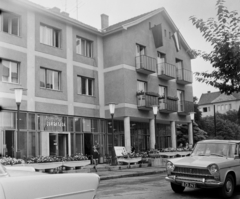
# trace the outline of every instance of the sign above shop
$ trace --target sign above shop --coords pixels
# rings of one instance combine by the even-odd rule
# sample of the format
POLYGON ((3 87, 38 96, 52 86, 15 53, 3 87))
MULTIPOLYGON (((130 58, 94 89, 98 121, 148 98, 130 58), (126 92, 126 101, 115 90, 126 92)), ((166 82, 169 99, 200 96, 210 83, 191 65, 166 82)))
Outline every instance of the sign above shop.
POLYGON ((65 122, 62 121, 62 118, 52 116, 52 117, 47 116, 46 119, 46 126, 56 126, 65 127, 66 126, 65 122))

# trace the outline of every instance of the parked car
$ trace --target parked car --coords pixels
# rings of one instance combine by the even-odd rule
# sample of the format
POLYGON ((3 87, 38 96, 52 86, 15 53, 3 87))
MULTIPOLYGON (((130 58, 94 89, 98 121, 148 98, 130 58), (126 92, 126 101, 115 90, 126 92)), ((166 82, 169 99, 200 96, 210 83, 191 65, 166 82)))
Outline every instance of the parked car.
POLYGON ((185 187, 196 188, 219 188, 219 192, 222 198, 229 198, 233 195, 235 187, 240 184, 240 141, 236 140, 205 140, 203 141, 199 141, 194 148, 190 156, 180 158, 168 159, 166 168, 167 170, 167 176, 165 179, 171 183, 171 187, 174 192, 180 193, 184 191, 185 187))
POLYGON ((30 167, 6 167, 0 164, 0 199, 28 199, 43 198, 47 199, 53 198, 60 199, 75 199, 79 198, 88 199, 92 199, 95 197, 97 189, 100 179, 98 175, 93 173, 82 173, 60 174, 49 174, 36 172, 30 167))

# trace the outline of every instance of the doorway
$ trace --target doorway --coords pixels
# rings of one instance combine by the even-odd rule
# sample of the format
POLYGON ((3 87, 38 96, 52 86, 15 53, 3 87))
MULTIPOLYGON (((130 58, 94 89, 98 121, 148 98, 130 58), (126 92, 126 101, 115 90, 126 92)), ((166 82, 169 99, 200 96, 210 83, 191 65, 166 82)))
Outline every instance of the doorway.
POLYGON ((50 156, 63 156, 63 157, 68 155, 68 135, 66 134, 62 134, 50 133, 49 136, 49 144, 50 156))
POLYGON ((85 155, 88 155, 86 156, 92 155, 92 146, 93 148, 92 143, 92 134, 89 133, 85 133, 84 136, 84 150, 85 148, 84 152, 85 150, 85 155))
POLYGON ((12 130, 6 130, 5 133, 5 142, 4 155, 6 156, 15 157, 14 150, 14 131, 12 130))

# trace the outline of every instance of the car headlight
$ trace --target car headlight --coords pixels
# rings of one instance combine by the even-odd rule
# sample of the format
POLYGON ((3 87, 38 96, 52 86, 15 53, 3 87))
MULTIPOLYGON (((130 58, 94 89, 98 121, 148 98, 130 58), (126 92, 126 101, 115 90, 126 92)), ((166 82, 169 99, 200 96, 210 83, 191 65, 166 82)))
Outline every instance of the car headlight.
POLYGON ((213 175, 216 180, 220 180, 220 174, 218 166, 215 164, 211 164, 213 165, 209 165, 208 168, 208 169, 211 174, 212 175, 213 175))
POLYGON ((172 170, 173 171, 175 167, 173 163, 169 161, 168 161, 166 165, 166 169, 168 174, 171 174, 172 170))

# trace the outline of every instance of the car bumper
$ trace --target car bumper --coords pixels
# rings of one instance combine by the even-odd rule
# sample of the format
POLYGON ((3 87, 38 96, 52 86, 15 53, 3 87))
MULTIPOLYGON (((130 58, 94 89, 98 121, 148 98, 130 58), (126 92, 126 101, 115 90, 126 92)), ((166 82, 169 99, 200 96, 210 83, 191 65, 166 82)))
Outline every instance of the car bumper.
POLYGON ((178 184, 182 184, 183 182, 187 183, 191 183, 196 184, 196 187, 201 188, 214 188, 223 186, 224 183, 216 180, 210 179, 212 180, 205 180, 205 178, 184 178, 184 179, 177 177, 174 175, 170 175, 166 177, 165 176, 165 181, 166 180, 172 183, 178 184))

